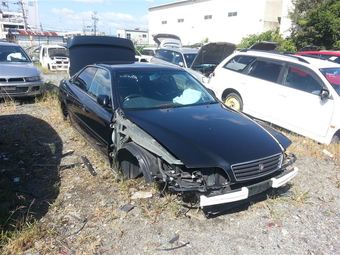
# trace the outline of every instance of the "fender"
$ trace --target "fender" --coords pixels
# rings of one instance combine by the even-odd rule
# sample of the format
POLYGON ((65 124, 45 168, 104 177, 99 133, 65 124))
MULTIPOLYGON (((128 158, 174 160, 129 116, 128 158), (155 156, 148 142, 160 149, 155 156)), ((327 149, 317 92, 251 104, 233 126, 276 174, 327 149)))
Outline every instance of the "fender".
POLYGON ((156 156, 155 156, 145 149, 138 145, 133 142, 129 142, 129 143, 124 144, 121 149, 117 152, 116 160, 118 163, 121 159, 121 156, 124 150, 125 150, 131 153, 137 160, 139 164, 140 169, 144 177, 146 182, 149 183, 153 181, 153 176, 158 175, 159 173, 156 156))

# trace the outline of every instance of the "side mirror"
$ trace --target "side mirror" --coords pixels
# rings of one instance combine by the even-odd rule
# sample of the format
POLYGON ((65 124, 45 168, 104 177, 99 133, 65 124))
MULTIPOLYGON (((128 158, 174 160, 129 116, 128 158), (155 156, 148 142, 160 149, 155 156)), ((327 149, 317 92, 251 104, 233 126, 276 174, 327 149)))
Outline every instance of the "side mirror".
POLYGON ((322 88, 319 95, 322 101, 323 100, 328 99, 330 94, 329 95, 329 90, 328 90, 324 88, 322 88))
POLYGON ((109 107, 110 105, 110 100, 109 96, 105 95, 99 95, 97 98, 97 103, 102 106, 105 107, 109 107))
POLYGON ((183 62, 179 62, 178 64, 180 67, 184 67, 184 63, 183 62))
POLYGON ((36 63, 37 62, 39 61, 37 57, 33 56, 32 58, 32 62, 36 63))

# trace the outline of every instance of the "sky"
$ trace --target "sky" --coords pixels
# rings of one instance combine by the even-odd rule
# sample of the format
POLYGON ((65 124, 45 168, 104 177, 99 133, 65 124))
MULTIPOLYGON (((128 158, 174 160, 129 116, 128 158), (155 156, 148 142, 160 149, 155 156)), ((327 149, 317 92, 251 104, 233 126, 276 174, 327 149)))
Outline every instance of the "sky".
POLYGON ((149 7, 157 5, 177 1, 175 0, 38 0, 40 21, 44 30, 65 31, 83 31, 83 28, 92 29, 93 23, 91 18, 93 12, 97 12, 98 23, 97 24, 97 31, 109 34, 116 35, 116 29, 124 28, 129 29, 139 28, 142 29, 146 29, 148 24, 147 16, 149 7))

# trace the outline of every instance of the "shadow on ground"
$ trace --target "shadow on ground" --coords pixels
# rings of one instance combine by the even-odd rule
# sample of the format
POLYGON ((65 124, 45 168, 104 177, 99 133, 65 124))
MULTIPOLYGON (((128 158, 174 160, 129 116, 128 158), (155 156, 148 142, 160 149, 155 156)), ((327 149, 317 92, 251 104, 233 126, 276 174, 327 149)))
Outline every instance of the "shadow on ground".
POLYGON ((259 194, 253 196, 245 200, 240 201, 226 204, 211 206, 205 207, 204 206, 203 211, 207 218, 215 218, 223 215, 236 213, 239 212, 247 210, 253 204, 272 198, 281 197, 290 195, 289 191, 291 187, 291 185, 289 184, 277 189, 270 189, 266 191, 259 194))
POLYGON ((58 171, 62 154, 62 141, 54 129, 46 122, 40 119, 27 115, 22 114, 20 115, 10 115, 0 116, 0 232, 11 230, 18 228, 24 223, 39 219, 47 213, 49 207, 57 197, 59 193, 60 180, 58 171))

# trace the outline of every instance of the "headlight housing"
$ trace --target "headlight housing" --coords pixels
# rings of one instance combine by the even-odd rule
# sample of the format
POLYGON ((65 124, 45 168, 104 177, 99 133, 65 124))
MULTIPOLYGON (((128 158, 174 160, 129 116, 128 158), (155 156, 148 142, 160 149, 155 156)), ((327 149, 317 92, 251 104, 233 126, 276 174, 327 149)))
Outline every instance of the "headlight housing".
POLYGON ((31 77, 27 77, 24 79, 28 82, 40 81, 41 79, 41 77, 39 76, 35 76, 31 77))

